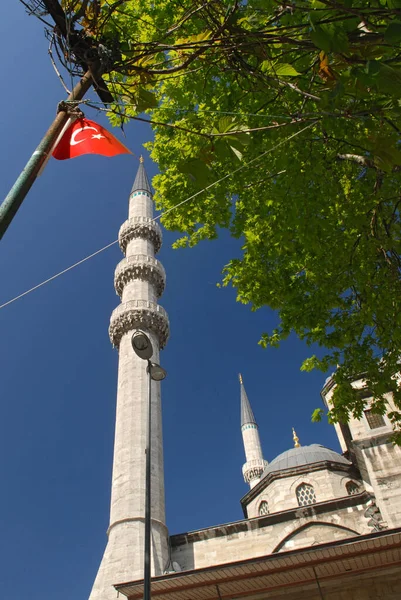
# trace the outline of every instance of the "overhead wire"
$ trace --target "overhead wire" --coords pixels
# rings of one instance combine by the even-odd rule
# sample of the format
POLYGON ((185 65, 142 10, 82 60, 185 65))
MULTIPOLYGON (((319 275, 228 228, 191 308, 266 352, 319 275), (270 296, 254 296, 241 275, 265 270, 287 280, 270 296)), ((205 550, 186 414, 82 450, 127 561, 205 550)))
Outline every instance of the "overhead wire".
MULTIPOLYGON (((173 206, 151 219, 151 223, 158 220, 210 189, 264 157, 314 125, 315 121, 289 136, 253 159, 205 187, 177 204, 173 206)), ((0 305, 0 310, 47 284, 91 259, 116 244, 119 240, 115 240, 106 245, 80 260, 31 288, 0 305)), ((134 230, 139 227, 139 224, 134 230)))
POLYGON ((10 300, 0 305, 0 309, 1 309, 21 298, 36 290, 71 270, 80 265, 114 245, 119 241, 115 240, 102 248, 96 251, 63 270, 54 275, 22 293, 10 300))
MULTIPOLYGON (((280 114, 281 115, 254 113, 247 113, 231 111, 227 111, 203 109, 196 110, 190 109, 177 109, 179 112, 195 114, 200 114, 204 113, 228 115, 228 116, 251 117, 278 118, 291 120, 295 117, 292 115, 286 115, 280 114)), ((82 99, 76 103, 80 103, 94 105, 93 108, 99 107, 99 111, 104 103, 89 99, 82 99)), ((113 105, 126 107, 137 106, 135 103, 113 102, 113 105)), ((172 107, 157 107, 157 111, 162 110, 171 111, 172 107)), ((104 112, 108 112, 108 109, 103 109, 104 112)))

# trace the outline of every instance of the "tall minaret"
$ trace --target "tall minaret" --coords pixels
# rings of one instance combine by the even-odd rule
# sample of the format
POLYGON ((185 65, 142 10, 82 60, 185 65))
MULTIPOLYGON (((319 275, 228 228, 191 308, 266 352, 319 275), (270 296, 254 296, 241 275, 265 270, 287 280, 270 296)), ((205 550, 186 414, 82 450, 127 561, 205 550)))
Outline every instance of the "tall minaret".
POLYGON ((242 469, 245 482, 252 488, 258 483, 268 463, 263 457, 258 428, 257 424, 244 387, 241 374, 239 374, 241 401, 241 429, 246 457, 246 461, 242 469))
MULTIPOLYGON (((161 264, 154 257, 161 247, 162 237, 160 227, 153 220, 153 201, 151 187, 141 158, 137 174, 129 197, 129 217, 119 230, 119 244, 126 257, 116 267, 114 281, 116 291, 121 298, 121 304, 112 312, 109 330, 111 342, 119 351, 116 421, 111 497, 110 521, 107 546, 89 600, 116 600, 115 584, 143 578, 144 521, 145 507, 145 454, 147 382, 146 363, 135 355, 131 345, 132 333, 138 329, 144 330, 151 340, 154 350, 152 361, 159 363, 159 350, 165 346, 169 333, 168 313, 157 303, 165 288, 165 272, 161 264)), ((168 533, 165 522, 164 482, 160 383, 152 381, 152 416, 151 495, 152 575, 161 575, 168 566, 168 533)))

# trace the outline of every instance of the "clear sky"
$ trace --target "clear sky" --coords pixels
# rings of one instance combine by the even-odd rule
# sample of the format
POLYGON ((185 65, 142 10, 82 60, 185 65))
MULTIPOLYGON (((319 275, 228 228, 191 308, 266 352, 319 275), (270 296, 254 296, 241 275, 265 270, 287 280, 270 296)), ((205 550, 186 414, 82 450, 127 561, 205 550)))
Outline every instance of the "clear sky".
MULTIPOLYGON (((116 245, 102 254, 28 296, 0 311, 1 416, 0 421, 0 532, 0 597, 16 600, 86 600, 105 546, 108 519, 118 356, 108 340, 109 315, 119 302, 113 287, 114 268, 123 256, 116 245)), ((319 393, 326 375, 300 373, 299 366, 312 351, 292 337, 279 349, 262 350, 257 344, 261 333, 273 327, 278 317, 268 309, 255 312, 236 302, 234 289, 217 289, 222 267, 233 257, 240 255, 240 244, 223 233, 219 239, 193 249, 173 251, 174 234, 166 232, 160 258, 167 272, 167 288, 161 300, 171 320, 171 338, 160 360, 169 373, 162 387, 163 403, 167 524, 172 534, 241 519, 240 497, 248 490, 241 473, 244 456, 240 431, 238 375, 240 371, 259 426, 265 458, 269 460, 292 446, 291 427, 295 427, 302 444, 321 443, 339 451, 334 431, 327 423, 311 424, 311 410, 322 405, 319 393)), ((1 304, 117 238, 118 229, 127 216, 128 196, 139 162, 131 156, 109 158, 86 156, 66 162, 50 161, 0 245, 0 300, 1 304)), ((5 0, 0 23, 2 86, 0 117, 1 143, 0 179, 1 197, 5 196, 55 115, 57 103, 66 97, 47 56, 47 44, 41 23, 25 14, 23 6, 15 0, 5 0)), ((125 142, 137 156, 144 152, 141 145, 152 136, 149 127, 134 121, 127 126, 125 142)), ((87 109, 86 116, 106 125, 105 117, 87 109)), ((156 166, 146 159, 149 176, 156 174, 156 166)))

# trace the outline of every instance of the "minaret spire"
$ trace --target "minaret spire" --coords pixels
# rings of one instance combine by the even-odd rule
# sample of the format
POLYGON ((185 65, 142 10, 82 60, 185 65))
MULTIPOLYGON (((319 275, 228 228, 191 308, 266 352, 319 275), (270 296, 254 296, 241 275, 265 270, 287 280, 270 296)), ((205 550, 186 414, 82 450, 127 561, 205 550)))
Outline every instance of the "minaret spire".
POLYGON ((152 196, 152 191, 147 175, 144 165, 144 160, 142 154, 139 159, 139 165, 135 179, 131 190, 131 194, 135 193, 133 192, 144 191, 150 193, 152 196))
MULTIPOLYGON (((121 298, 121 304, 112 312, 109 330, 111 342, 119 351, 116 422, 111 498, 110 521, 107 546, 89 600, 115 600, 114 584, 143 578, 143 555, 145 500, 145 446, 147 390, 147 375, 145 362, 137 357, 131 348, 131 338, 134 331, 141 328, 151 340, 154 352, 151 360, 159 363, 159 350, 165 346, 169 335, 169 324, 167 312, 157 303, 165 288, 165 270, 155 256, 161 247, 162 237, 159 225, 153 221, 153 200, 151 187, 141 158, 129 199, 129 217, 119 230, 119 245, 125 257, 116 267, 114 281, 116 292, 121 298)), ((151 509, 152 547, 152 576, 162 575, 169 562, 168 533, 165 522, 164 483, 160 383, 152 380, 152 471, 151 475, 152 505, 151 509)))
POLYGON ((259 482, 264 470, 268 463, 263 457, 258 428, 255 418, 246 393, 241 374, 239 376, 240 386, 241 408, 241 428, 246 458, 246 462, 243 466, 243 475, 246 483, 252 488, 259 482))

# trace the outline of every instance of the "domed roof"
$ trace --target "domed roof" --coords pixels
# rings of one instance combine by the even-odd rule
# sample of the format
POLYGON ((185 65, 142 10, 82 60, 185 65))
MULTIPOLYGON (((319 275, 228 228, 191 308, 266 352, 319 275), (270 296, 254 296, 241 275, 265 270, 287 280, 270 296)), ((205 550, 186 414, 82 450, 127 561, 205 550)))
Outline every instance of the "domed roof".
POLYGON ((284 452, 271 461, 263 473, 262 478, 273 472, 275 472, 316 463, 328 461, 348 466, 351 466, 352 463, 336 452, 319 444, 312 444, 312 445, 293 448, 284 452))

